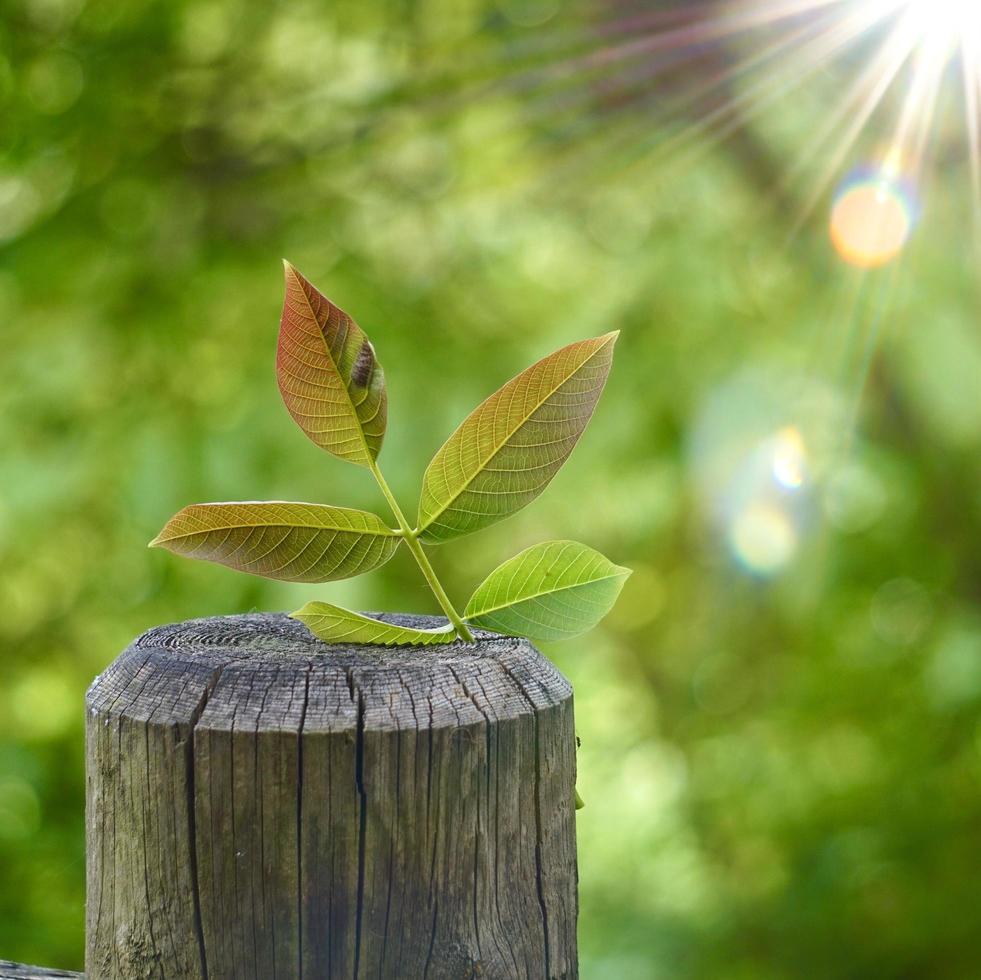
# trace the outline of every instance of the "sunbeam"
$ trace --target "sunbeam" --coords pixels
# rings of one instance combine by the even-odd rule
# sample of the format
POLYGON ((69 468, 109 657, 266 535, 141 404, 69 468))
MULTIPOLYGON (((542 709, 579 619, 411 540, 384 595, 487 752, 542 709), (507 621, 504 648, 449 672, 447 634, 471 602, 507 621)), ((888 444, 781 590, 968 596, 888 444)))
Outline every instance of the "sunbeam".
MULTIPOLYGON (((549 181, 552 187, 599 168, 624 172, 659 162, 684 164, 763 115, 774 105, 799 97, 803 89, 834 65, 854 73, 839 97, 828 100, 800 152, 769 187, 773 204, 789 201, 791 185, 799 184, 792 229, 799 230, 836 184, 832 239, 842 260, 867 268, 886 264, 899 256, 910 237, 928 173, 927 163, 936 135, 935 111, 954 62, 959 63, 963 90, 965 158, 969 163, 976 207, 981 201, 981 4, 959 0, 724 0, 714 3, 686 4, 642 15, 627 12, 586 28, 592 45, 566 34, 566 54, 554 49, 536 65, 509 69, 480 83, 484 95, 525 96, 522 117, 548 125, 551 141, 567 151, 549 181), (867 227, 862 242, 847 246, 848 232, 868 220, 883 228, 867 227)), ((460 96, 465 100, 474 93, 465 86, 460 96)))
MULTIPOLYGON (((875 45, 840 100, 831 107, 782 185, 812 170, 810 187, 805 193, 797 226, 814 211, 836 179, 841 182, 833 203, 829 233, 839 255, 846 262, 866 269, 887 264, 901 253, 913 230, 935 129, 936 107, 951 64, 959 60, 963 86, 964 137, 971 170, 975 207, 981 202, 981 127, 978 116, 981 99, 981 4, 956 0, 803 0, 797 3, 741 0, 721 4, 712 16, 722 34, 756 28, 777 34, 767 50, 788 53, 764 78, 758 72, 736 98, 715 109, 714 117, 701 122, 752 117, 771 101, 789 92, 822 68, 855 49, 875 45), (881 147, 872 160, 852 160, 853 172, 842 182, 842 174, 859 142, 870 138, 881 147), (887 105, 896 105, 892 122, 878 120, 887 105)), ((738 71, 747 74, 760 58, 745 60, 738 71)))

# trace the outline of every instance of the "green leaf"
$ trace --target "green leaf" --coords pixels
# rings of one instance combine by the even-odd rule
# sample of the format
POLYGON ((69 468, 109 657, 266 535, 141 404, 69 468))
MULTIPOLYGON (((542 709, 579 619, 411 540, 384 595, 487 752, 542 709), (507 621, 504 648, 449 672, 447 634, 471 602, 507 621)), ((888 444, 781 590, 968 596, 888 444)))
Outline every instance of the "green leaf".
POLYGON ((549 355, 511 380, 470 414, 436 454, 424 475, 418 522, 421 540, 433 544, 482 529, 517 512, 540 494, 570 454, 592 414, 609 374, 617 332, 572 344, 549 355))
POLYGON ((542 640, 556 640, 575 636, 595 626, 611 609, 631 571, 612 563, 597 551, 574 541, 553 541, 532 546, 498 567, 478 588, 468 603, 464 616, 469 623, 496 632, 542 640))
POLYGON ((369 467, 380 451, 387 422, 387 397, 383 371, 365 334, 351 318, 327 299, 289 263, 284 261, 286 288, 277 352, 277 377, 282 397, 292 417, 314 443, 342 459, 369 467))
POLYGON ((235 569, 270 578, 302 582, 321 582, 351 577, 378 567, 390 559, 402 540, 401 534, 390 529, 375 515, 357 510, 323 505, 274 501, 195 504, 184 508, 169 521, 150 546, 163 547, 179 555, 216 562, 235 569))
POLYGON ((389 624, 324 602, 312 601, 290 615, 303 623, 318 637, 326 641, 390 646, 403 645, 432 645, 453 642, 456 638, 455 630, 450 626, 437 630, 421 630, 389 624))

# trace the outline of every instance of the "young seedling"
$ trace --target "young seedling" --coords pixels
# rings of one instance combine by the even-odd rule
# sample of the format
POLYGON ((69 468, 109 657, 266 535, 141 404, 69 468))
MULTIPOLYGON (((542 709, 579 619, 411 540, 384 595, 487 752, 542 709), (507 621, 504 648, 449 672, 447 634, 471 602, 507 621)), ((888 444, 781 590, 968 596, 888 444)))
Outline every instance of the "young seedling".
POLYGON ((610 610, 631 570, 615 565, 590 547, 571 541, 551 541, 530 547, 494 570, 472 595, 462 615, 457 612, 430 563, 425 548, 477 531, 508 517, 536 499, 568 457, 591 416, 609 374, 617 332, 567 345, 531 366, 478 406, 440 448, 425 472, 416 524, 406 518, 376 462, 386 429, 387 401, 384 374, 371 343, 356 323, 285 262, 286 289, 276 362, 279 387, 289 413, 313 442, 334 455, 370 470, 399 525, 395 530, 373 513, 329 505, 287 502, 232 502, 189 505, 174 516, 150 545, 273 579, 317 583, 355 576, 383 565, 403 544, 413 556, 449 622, 446 628, 427 630, 392 625, 325 602, 310 602, 291 615, 323 640, 380 645, 424 645, 473 640, 471 627, 546 641, 574 636, 591 628, 610 610))

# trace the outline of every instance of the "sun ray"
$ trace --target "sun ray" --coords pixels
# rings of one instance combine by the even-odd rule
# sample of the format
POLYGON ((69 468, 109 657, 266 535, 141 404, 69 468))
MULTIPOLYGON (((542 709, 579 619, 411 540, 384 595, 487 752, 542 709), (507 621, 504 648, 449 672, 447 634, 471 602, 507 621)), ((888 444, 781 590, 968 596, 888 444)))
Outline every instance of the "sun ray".
POLYGON ((961 68, 967 125, 967 134, 972 188, 974 197, 976 216, 981 198, 981 131, 979 131, 979 90, 981 90, 981 47, 976 37, 969 35, 963 38, 963 54, 961 68))
POLYGON ((891 33, 886 37, 875 56, 800 155, 797 162, 788 173, 788 182, 799 175, 808 161, 819 158, 823 147, 845 125, 830 156, 825 162, 800 210, 798 219, 791 231, 796 233, 824 196, 862 135, 872 117, 915 49, 915 38, 901 33, 891 33))

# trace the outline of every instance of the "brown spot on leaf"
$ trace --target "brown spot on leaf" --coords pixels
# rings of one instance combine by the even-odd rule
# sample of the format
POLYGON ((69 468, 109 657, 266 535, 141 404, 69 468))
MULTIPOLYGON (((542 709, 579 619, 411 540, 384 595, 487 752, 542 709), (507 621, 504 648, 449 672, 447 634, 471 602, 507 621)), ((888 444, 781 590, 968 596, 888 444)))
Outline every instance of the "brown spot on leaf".
POLYGON ((371 377, 375 361, 375 357, 373 348, 369 341, 365 340, 360 348, 351 373, 353 383, 359 387, 366 387, 371 377))

